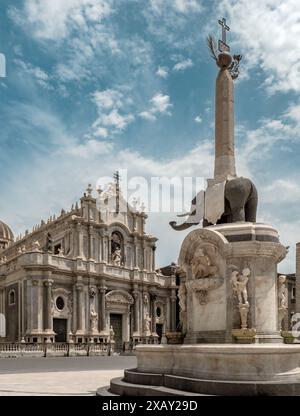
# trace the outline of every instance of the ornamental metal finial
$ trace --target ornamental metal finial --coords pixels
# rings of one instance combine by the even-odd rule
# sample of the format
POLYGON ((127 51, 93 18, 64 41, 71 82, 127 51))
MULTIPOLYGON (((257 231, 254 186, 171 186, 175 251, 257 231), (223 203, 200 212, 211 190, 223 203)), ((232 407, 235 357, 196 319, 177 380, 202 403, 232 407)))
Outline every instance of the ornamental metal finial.
POLYGON ((217 48, 217 44, 213 36, 210 33, 207 38, 207 44, 211 54, 211 57, 216 61, 217 65, 224 69, 220 63, 220 58, 222 57, 224 62, 224 56, 226 59, 226 68, 229 72, 232 78, 232 79, 236 79, 239 74, 239 65, 243 55, 233 55, 230 63, 230 60, 228 60, 230 57, 230 47, 227 43, 226 35, 228 30, 229 32, 230 30, 229 26, 226 24, 226 20, 227 19, 223 18, 218 21, 222 28, 222 39, 219 39, 218 44, 218 51, 217 48))

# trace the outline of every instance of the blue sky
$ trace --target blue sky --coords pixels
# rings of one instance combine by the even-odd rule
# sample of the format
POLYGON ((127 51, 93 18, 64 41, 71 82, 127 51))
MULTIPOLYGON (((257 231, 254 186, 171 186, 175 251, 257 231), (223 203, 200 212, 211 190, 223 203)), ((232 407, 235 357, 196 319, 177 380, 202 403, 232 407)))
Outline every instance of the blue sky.
MULTIPOLYGON (((280 267, 282 272, 293 272, 295 267, 294 248, 300 229, 299 207, 300 199, 299 169, 300 85, 300 4, 298 0, 218 0, 18 0, 14 1, 2 0, 0 7, 0 51, 6 55, 8 76, 0 81, 0 138, 1 188, 0 217, 10 225, 16 235, 78 200, 89 182, 95 184, 99 176, 109 175, 118 168, 127 168, 130 176, 202 176, 209 179, 213 174, 214 108, 214 86, 217 69, 207 50, 205 39, 209 32, 219 37, 218 17, 225 16, 230 26, 229 40, 233 52, 242 53, 241 75, 235 83, 236 151, 238 174, 252 178, 259 189, 259 221, 270 223, 278 228, 283 244, 291 246, 290 254, 280 267)), ((149 214, 148 231, 159 238, 158 266, 176 260, 184 234, 171 231, 167 225, 173 214, 149 214)))

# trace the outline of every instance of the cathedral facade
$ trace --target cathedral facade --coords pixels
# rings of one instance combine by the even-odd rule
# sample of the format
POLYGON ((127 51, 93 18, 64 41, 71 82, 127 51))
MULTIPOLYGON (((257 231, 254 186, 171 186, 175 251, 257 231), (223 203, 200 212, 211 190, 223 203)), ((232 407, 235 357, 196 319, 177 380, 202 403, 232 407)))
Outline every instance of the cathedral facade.
POLYGON ((6 334, 0 340, 5 342, 40 343, 66 342, 83 343, 106 343, 113 340, 117 351, 128 350, 138 343, 158 343, 165 333, 176 330, 176 282, 175 273, 166 275, 156 271, 155 262, 156 238, 146 233, 145 228, 147 215, 126 202, 117 186, 111 186, 110 193, 94 198, 90 186, 79 202, 68 211, 62 210, 58 217, 53 216, 47 222, 43 222, 15 240, 10 228, 5 223, 0 222, 0 314, 5 317, 6 334), (117 209, 114 213, 103 207, 113 192, 117 200, 117 209), (102 201, 101 210, 98 205, 99 197, 102 201))

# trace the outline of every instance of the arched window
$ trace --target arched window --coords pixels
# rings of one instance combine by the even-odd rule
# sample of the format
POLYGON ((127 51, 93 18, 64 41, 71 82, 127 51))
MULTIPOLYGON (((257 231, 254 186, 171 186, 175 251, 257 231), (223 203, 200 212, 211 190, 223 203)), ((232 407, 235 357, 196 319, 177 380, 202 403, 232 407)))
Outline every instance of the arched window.
POLYGON ((9 304, 10 306, 15 305, 15 292, 14 290, 10 290, 9 293, 8 298, 9 296, 9 304))
POLYGON ((125 261, 124 250, 124 242, 122 234, 120 232, 114 231, 111 236, 111 251, 110 256, 112 264, 118 266, 124 265, 125 261))

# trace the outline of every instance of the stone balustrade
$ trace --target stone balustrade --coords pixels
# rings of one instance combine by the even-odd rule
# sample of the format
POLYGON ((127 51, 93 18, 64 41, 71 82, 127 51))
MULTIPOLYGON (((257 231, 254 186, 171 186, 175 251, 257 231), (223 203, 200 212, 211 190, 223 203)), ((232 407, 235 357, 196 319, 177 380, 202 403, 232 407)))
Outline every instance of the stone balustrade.
POLYGON ((62 357, 77 356, 102 356, 109 355, 112 351, 112 347, 110 343, 97 344, 89 343, 53 343, 49 344, 45 343, 35 343, 31 344, 25 343, 10 343, 0 342, 0 358, 38 357, 45 357, 50 356, 55 357, 64 356, 62 357))
POLYGON ((29 267, 32 265, 49 266, 58 270, 63 271, 78 272, 99 275, 105 275, 119 277, 126 281, 134 281, 145 282, 154 284, 158 284, 165 287, 174 285, 171 277, 162 275, 155 272, 150 272, 145 270, 135 269, 130 269, 126 267, 120 267, 100 262, 75 258, 74 259, 49 253, 35 252, 28 252, 19 255, 12 259, 8 259, 6 263, 0 265, 0 275, 6 275, 9 273, 16 272, 25 267, 29 267))

